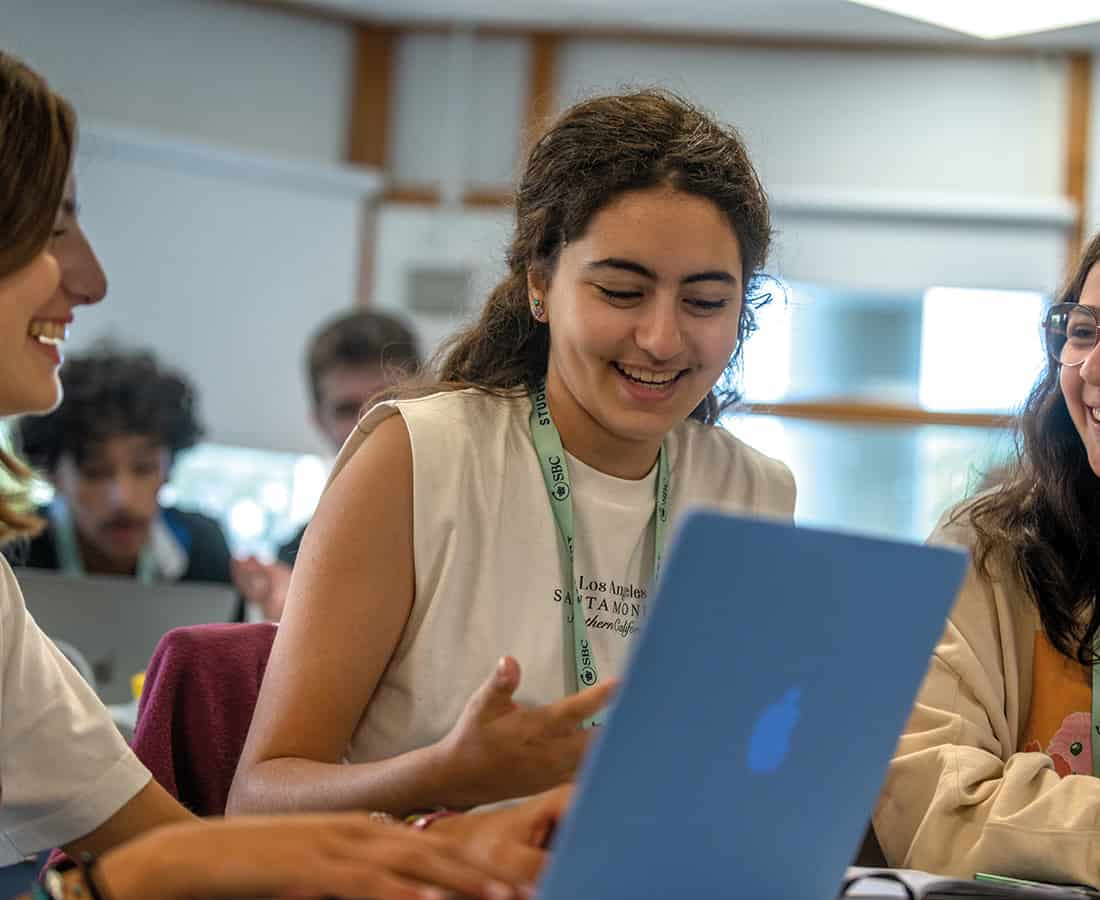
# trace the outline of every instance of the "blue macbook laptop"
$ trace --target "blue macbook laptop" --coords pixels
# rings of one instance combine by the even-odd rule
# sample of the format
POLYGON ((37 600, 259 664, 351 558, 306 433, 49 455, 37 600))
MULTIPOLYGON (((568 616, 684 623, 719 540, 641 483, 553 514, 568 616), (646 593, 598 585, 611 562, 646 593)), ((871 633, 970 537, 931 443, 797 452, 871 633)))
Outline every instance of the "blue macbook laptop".
POLYGON ((845 535, 701 512, 687 516, 667 555, 656 601, 634 648, 622 688, 582 773, 574 806, 556 836, 552 861, 539 895, 544 900, 636 900, 690 897, 742 897, 754 900, 833 900, 859 845, 891 757, 963 576, 967 557, 961 551, 845 535))

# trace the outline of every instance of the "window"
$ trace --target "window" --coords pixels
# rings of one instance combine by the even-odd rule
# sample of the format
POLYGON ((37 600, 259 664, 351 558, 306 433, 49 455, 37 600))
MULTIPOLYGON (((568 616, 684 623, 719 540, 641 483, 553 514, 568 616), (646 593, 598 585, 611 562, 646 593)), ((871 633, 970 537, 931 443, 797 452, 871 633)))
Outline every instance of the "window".
POLYGON ((256 553, 270 557, 278 545, 293 535, 312 515, 328 476, 328 465, 320 457, 203 443, 181 454, 176 462, 169 483, 162 489, 162 503, 201 511, 219 520, 235 554, 256 553))
POLYGON ((935 286, 924 292, 894 295, 834 290, 796 283, 759 313, 760 330, 745 344, 745 401, 770 405, 775 415, 739 413, 728 417, 723 424, 748 443, 790 465, 799 487, 796 519, 800 524, 832 527, 919 540, 925 538, 943 511, 982 486, 985 480, 1013 451, 1011 435, 984 416, 952 425, 935 423, 935 413, 1009 413, 1019 408, 1046 361, 1038 330, 1046 298, 1033 292, 969 290, 935 286), (898 407, 889 425, 859 421, 861 406, 898 407))
POLYGON ((924 294, 920 357, 919 396, 922 407, 954 411, 996 410, 1007 411, 1018 409, 1047 361, 1039 329, 1046 298, 1037 293, 1009 291, 987 291, 934 287, 924 294))
POLYGON ((1008 457, 1013 447, 1009 433, 983 428, 931 425, 863 425, 759 415, 740 415, 727 418, 725 426, 747 443, 789 465, 798 486, 796 521, 801 525, 831 528, 920 541, 926 538, 943 512, 980 487, 984 478, 1008 457))

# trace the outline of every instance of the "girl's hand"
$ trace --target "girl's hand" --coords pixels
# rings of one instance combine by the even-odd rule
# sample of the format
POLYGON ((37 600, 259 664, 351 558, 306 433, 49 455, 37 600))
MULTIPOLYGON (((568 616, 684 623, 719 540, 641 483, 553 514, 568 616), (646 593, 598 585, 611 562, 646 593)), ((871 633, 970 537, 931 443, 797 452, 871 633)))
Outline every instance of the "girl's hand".
POLYGON ((572 785, 565 785, 506 808, 465 814, 441 819, 430 825, 431 832, 460 840, 465 847, 502 870, 516 883, 534 883, 541 873, 547 858, 546 850, 559 822, 563 818, 572 799, 572 785))
POLYGON ((481 687, 471 697, 457 723, 438 746, 446 794, 438 801, 447 807, 464 808, 535 794, 572 780, 591 737, 591 730, 581 730, 581 723, 606 706, 618 684, 612 679, 546 706, 532 707, 517 704, 512 698, 520 683, 520 667, 513 657, 504 657, 481 687))
POLYGON ((267 620, 276 622, 281 618, 288 592, 292 568, 283 562, 265 563, 253 556, 241 559, 236 558, 231 560, 231 574, 235 588, 250 604, 261 610, 267 620))
POLYGON ((95 870, 106 894, 115 900, 184 900, 259 897, 311 897, 370 898, 374 900, 443 900, 452 893, 484 900, 508 900, 532 896, 528 883, 509 874, 519 869, 507 854, 485 853, 485 846, 469 846, 443 834, 432 834, 372 820, 368 814, 347 814, 243 817, 170 825, 153 831, 104 855, 95 870))

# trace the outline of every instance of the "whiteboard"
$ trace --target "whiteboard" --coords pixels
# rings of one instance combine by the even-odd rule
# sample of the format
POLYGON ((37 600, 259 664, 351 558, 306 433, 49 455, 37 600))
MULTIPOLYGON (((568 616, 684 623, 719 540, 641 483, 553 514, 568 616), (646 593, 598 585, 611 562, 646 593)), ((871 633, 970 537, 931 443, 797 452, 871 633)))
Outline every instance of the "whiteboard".
POLYGON ((123 129, 92 125, 83 127, 76 168, 82 223, 106 270, 110 286, 107 300, 96 307, 78 309, 67 353, 78 353, 105 337, 125 346, 152 349, 164 362, 184 371, 196 385, 207 439, 224 444, 297 452, 321 452, 326 449, 311 427, 303 361, 305 341, 321 321, 355 305, 364 203, 379 191, 379 174, 349 167, 275 159, 123 129))

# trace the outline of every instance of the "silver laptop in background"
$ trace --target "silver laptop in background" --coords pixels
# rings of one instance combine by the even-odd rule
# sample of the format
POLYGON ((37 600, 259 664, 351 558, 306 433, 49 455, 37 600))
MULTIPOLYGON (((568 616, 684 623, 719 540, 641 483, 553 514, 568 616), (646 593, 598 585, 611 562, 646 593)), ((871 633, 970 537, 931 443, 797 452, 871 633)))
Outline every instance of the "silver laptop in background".
POLYGON ((177 627, 233 620, 240 601, 231 585, 196 582, 160 582, 148 585, 133 578, 106 576, 72 576, 44 570, 20 568, 15 570, 28 609, 44 633, 54 640, 87 679, 90 671, 99 697, 106 704, 120 704, 132 701, 131 676, 145 670, 158 641, 168 631, 177 627))

